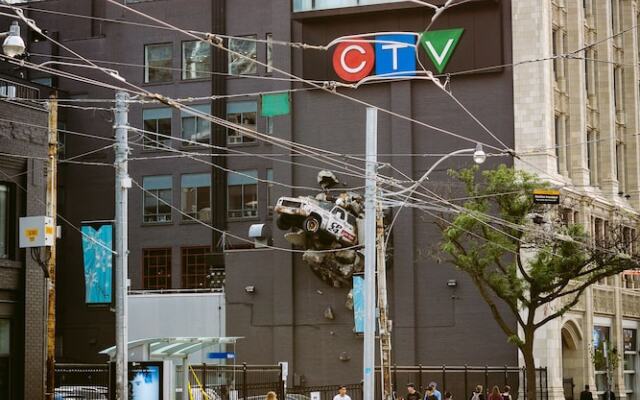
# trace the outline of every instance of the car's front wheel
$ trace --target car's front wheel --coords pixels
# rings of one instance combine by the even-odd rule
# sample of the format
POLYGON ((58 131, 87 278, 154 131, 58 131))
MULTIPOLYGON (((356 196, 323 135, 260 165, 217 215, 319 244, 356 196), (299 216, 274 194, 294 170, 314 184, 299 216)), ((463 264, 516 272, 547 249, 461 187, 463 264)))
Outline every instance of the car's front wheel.
POLYGON ((316 233, 319 231, 320 227, 320 221, 317 217, 313 216, 308 216, 305 220, 303 224, 303 229, 307 232, 312 233, 316 233))

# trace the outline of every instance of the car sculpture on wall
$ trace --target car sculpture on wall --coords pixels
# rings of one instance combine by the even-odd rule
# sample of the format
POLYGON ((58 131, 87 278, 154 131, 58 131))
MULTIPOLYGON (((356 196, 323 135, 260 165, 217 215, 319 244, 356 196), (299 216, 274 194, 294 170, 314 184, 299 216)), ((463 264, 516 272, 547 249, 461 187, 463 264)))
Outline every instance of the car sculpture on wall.
POLYGON ((356 217, 343 208, 328 202, 319 201, 310 197, 282 197, 277 201, 274 211, 279 215, 276 222, 279 229, 286 230, 295 227, 299 228, 308 233, 315 234, 319 234, 321 238, 330 238, 339 242, 344 245, 351 246, 357 244, 357 222, 356 217))

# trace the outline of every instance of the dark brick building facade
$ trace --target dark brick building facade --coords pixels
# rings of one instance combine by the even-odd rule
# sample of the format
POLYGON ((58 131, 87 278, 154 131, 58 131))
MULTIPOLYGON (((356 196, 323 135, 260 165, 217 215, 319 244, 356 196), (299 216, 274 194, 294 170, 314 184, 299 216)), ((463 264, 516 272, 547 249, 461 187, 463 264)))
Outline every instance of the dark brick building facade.
MULTIPOLYGON (((46 312, 45 303, 46 288, 44 276, 40 266, 25 251, 18 248, 18 222, 20 217, 45 214, 47 137, 47 113, 44 107, 1 100, 0 105, 0 398, 7 399, 40 398, 44 392, 44 381, 46 312), (10 157, 5 154, 20 155, 10 157)), ((2 85, 20 86, 25 83, 1 79, 2 85)))
MULTIPOLYGON (((344 307, 347 288, 332 288, 318 279, 297 255, 281 251, 231 251, 220 257, 224 238, 146 196, 134 186, 129 201, 130 276, 133 290, 191 290, 211 286, 211 276, 226 270, 226 334, 246 337, 238 346, 238 360, 253 363, 289 362, 291 383, 316 384, 359 381, 362 339, 353 333, 353 314, 344 307), (327 321, 322 312, 330 305, 335 312, 335 320, 327 321), (245 286, 256 286, 255 294, 246 293, 245 286)), ((292 113, 270 119, 259 116, 260 96, 243 94, 301 88, 264 66, 239 63, 220 50, 209 53, 209 61, 186 73, 180 70, 194 62, 195 48, 187 38, 174 31, 123 24, 117 20, 149 22, 102 1, 53 0, 33 3, 31 7, 104 18, 91 20, 29 10, 29 17, 82 55, 94 60, 104 60, 130 82, 174 98, 203 97, 193 105, 281 138, 345 154, 364 153, 364 106, 317 90, 291 94, 292 113), (207 95, 238 95, 230 99, 206 100, 207 95)), ((133 179, 180 209, 220 229, 245 237, 251 223, 272 223, 275 245, 288 248, 268 209, 278 196, 310 194, 290 187, 313 186, 320 163, 291 155, 268 143, 253 141, 213 125, 203 141, 245 153, 234 157, 210 157, 211 149, 169 142, 175 149, 204 154, 205 163, 184 157, 171 158, 154 141, 163 141, 161 137, 131 132, 134 159, 129 168, 133 179), (244 178, 223 172, 220 167, 242 172, 244 178), (284 185, 270 185, 255 179, 276 181, 284 185), (309 164, 312 168, 290 162, 309 164)), ((394 362, 401 364, 517 364, 515 347, 508 344, 470 282, 460 273, 426 255, 438 236, 430 218, 410 208, 401 214, 393 236, 394 259, 389 274, 391 317, 394 321, 394 362), (446 286, 450 278, 458 281, 456 290, 446 286)), ((338 1, 334 4, 385 3, 352 7, 314 9, 314 5, 333 2, 277 0, 159 0, 139 2, 128 1, 130 6, 184 28, 253 38, 324 44, 342 35, 390 31, 421 32, 429 23, 431 12, 427 8, 405 2, 338 1)), ((465 33, 446 73, 482 69, 478 72, 451 76, 451 88, 455 96, 508 145, 513 145, 512 80, 511 71, 495 67, 511 62, 510 1, 478 0, 450 10, 438 20, 432 29, 465 28, 465 33)), ((113 345, 113 315, 109 309, 85 306, 79 234, 70 231, 61 242, 58 258, 66 265, 59 278, 58 333, 63 350, 58 360, 76 362, 99 361, 98 351, 113 345)), ((342 92, 386 109, 483 142, 496 143, 445 94, 426 81, 417 80, 369 85, 342 92)), ((441 154, 467 147, 469 143, 387 114, 380 113, 380 159, 416 179, 437 159, 422 154, 441 154)), ((68 165, 61 169, 62 214, 73 222, 113 219, 113 172, 112 168, 68 165)), ((304 50, 258 42, 235 42, 226 44, 272 66, 309 79, 337 80, 331 68, 331 52, 304 50)), ((200 133, 198 122, 159 104, 131 105, 129 121, 135 127, 180 138, 192 136, 191 125, 200 133)), ((66 120, 67 129, 112 138, 111 112, 69 110, 66 120)), ((64 79, 51 80, 75 99, 112 99, 115 93, 64 79)), ((66 139, 67 157, 105 146, 101 141, 70 135, 66 139)), ((39 62, 68 55, 43 40, 27 44, 39 62)), ((431 176, 434 190, 451 190, 444 170, 431 176)), ((362 180, 338 173, 349 187, 362 187, 362 180)), ((470 158, 456 158, 442 168, 470 165, 470 158)), ((106 162, 112 159, 111 150, 94 154, 91 159, 106 162)), ((225 247, 237 247, 242 243, 226 237, 225 247)), ((106 79, 90 69, 82 75, 106 79)), ((30 71, 29 79, 48 79, 30 71)), ((388 174, 406 180, 389 169, 388 174)))

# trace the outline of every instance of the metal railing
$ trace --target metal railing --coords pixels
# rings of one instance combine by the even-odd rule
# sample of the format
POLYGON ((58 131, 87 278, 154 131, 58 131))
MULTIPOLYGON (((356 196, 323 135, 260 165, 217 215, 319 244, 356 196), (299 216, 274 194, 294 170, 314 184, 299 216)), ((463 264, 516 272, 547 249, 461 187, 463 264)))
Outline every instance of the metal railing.
MULTIPOLYGON (((394 365, 391 372, 394 392, 400 397, 404 395, 407 383, 413 383, 422 394, 431 382, 436 382, 438 390, 443 393, 447 391, 454 394, 454 398, 465 399, 470 397, 473 390, 477 385, 482 385, 485 391, 490 391, 493 386, 498 386, 501 390, 506 386, 510 386, 513 400, 523 399, 527 400, 527 394, 526 369, 511 366, 398 366, 394 365)), ((537 400, 548 400, 547 368, 536 368, 537 400)))
POLYGON ((37 88, 20 83, 15 82, 5 78, 0 78, 0 97, 6 98, 27 99, 31 99, 35 100, 40 98, 40 92, 37 88))
POLYGON ((110 400, 109 393, 110 377, 108 364, 56 364, 55 369, 55 389, 56 399, 75 399, 98 400, 110 400))
MULTIPOLYGON (((189 375, 189 381, 192 392, 196 399, 203 391, 210 398, 217 400, 227 400, 231 399, 244 400, 264 400, 269 391, 275 392, 279 399, 284 399, 285 387, 282 378, 282 367, 278 365, 223 365, 200 364, 191 366, 193 371, 189 375)), ((178 381, 178 387, 182 387, 182 381, 178 381)), ((181 372, 176 376, 181 377, 181 372)), ((181 371, 181 365, 177 369, 181 371)))

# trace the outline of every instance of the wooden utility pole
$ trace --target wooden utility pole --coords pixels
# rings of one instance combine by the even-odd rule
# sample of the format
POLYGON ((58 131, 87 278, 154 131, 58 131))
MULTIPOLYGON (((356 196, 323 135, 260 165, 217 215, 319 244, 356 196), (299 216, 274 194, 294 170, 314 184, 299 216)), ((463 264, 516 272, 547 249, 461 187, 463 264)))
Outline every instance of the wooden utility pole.
POLYGON ((384 223, 382 209, 378 200, 376 210, 376 241, 377 247, 376 252, 378 304, 379 314, 378 321, 379 325, 380 347, 381 373, 382 400, 391 400, 393 396, 392 390, 391 371, 391 322, 388 317, 387 283, 386 272, 386 262, 384 228, 384 223))
MULTIPOLYGON (((49 276, 47 280, 48 296, 47 340, 46 383, 46 399, 50 400, 54 400, 55 384, 55 356, 56 338, 55 334, 56 326, 56 295, 55 290, 56 268, 56 250, 57 232, 54 232, 55 237, 53 243, 49 248, 47 259, 48 272, 49 276)), ((48 126, 48 156, 46 210, 47 216, 51 217, 53 222, 53 226, 57 231, 57 172, 58 150, 58 107, 57 96, 54 94, 50 96, 48 104, 49 109, 48 126)))

